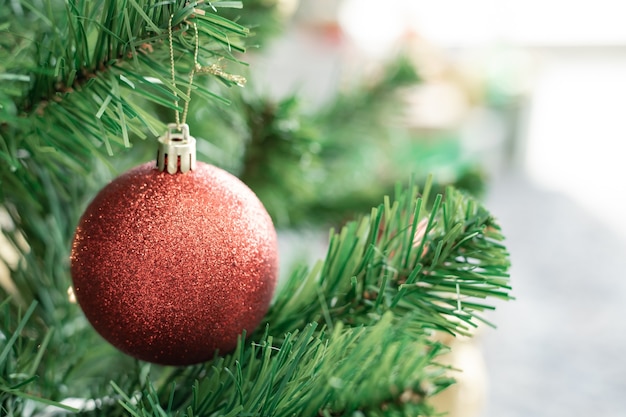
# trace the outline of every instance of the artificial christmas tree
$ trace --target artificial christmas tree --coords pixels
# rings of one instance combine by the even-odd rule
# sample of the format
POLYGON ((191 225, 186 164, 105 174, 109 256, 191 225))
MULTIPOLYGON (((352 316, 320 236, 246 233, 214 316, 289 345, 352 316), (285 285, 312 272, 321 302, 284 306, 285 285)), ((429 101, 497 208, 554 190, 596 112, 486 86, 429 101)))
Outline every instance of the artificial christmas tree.
MULTIPOLYGON (((508 257, 497 222, 475 198, 450 187, 437 194, 431 179, 422 188, 405 178, 388 196, 378 195, 380 204, 353 220, 355 211, 369 210, 355 198, 333 199, 331 193, 320 193, 333 175, 309 182, 300 175, 323 172, 329 159, 337 165, 340 142, 329 144, 320 139, 326 132, 313 124, 314 116, 298 115, 295 96, 276 104, 254 93, 241 91, 246 36, 259 29, 237 2, 105 0, 91 2, 19 0, 0 3, 0 143, 3 220, 2 229, 7 243, 1 254, 8 272, 2 279, 0 354, 0 411, 3 415, 48 416, 74 413, 93 416, 234 415, 433 415, 428 399, 452 383, 437 357, 448 349, 433 337, 435 331, 467 335, 483 318, 478 313, 491 307, 486 298, 508 298, 508 257), (188 107, 191 130, 198 141, 199 159, 215 161, 237 173, 255 190, 278 224, 288 225, 326 211, 335 215, 320 218, 340 222, 339 231, 331 230, 326 258, 310 267, 300 266, 284 272, 269 310, 258 327, 245 330, 232 353, 214 352, 215 345, 191 337, 181 341, 181 350, 205 351, 206 362, 188 367, 155 366, 121 353, 98 336, 70 295, 70 250, 75 228, 87 204, 115 173, 152 158, 156 143, 175 113, 188 107), (211 141, 230 153, 222 158, 207 155, 211 141), (219 143, 218 130, 240 141, 219 143), (197 128, 207 118, 210 129, 197 128)), ((259 22, 272 21, 273 3, 251 2, 259 22)), ((148 312, 132 308, 118 312, 120 322, 129 323, 124 314, 146 320, 148 312)), ((88 261, 95 267, 106 261, 106 250, 88 261)), ((211 214, 226 220, 231 214, 226 206, 211 214)), ((140 335, 132 343, 150 347, 151 339, 140 335)), ((150 223, 150 216, 143 214, 138 220, 150 223)), ((165 313, 158 320, 175 320, 165 313)))

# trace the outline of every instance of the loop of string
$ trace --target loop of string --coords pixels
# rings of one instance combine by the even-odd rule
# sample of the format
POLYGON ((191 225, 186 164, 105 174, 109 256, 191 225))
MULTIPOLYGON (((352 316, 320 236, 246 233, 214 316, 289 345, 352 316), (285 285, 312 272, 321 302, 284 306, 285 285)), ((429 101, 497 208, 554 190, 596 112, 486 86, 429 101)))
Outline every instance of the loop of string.
MULTIPOLYGON (((185 102, 182 115, 182 120, 178 109, 175 110, 175 120, 177 129, 181 129, 181 124, 185 124, 188 112, 194 76, 196 71, 200 66, 198 62, 199 44, 199 40, 197 24, 194 21, 193 25, 194 33, 194 53, 192 69, 189 76, 187 94, 188 98, 185 102)), ((174 56, 172 23, 173 17, 173 13, 169 19, 168 28, 171 76, 172 83, 174 88, 173 93, 175 97, 174 104, 177 109, 178 107, 178 95, 176 89, 176 76, 174 56)))

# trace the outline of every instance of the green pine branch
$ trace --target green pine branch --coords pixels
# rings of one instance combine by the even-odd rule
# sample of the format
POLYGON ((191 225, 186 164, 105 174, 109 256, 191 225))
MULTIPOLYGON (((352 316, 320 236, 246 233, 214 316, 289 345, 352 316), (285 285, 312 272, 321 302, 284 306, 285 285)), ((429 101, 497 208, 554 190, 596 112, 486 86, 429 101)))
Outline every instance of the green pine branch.
POLYGON ((33 303, 23 312, 13 315, 9 308, 10 299, 6 298, 0 305, 0 309, 3 313, 4 320, 0 338, 0 414, 8 416, 20 414, 24 409, 25 404, 30 401, 43 405, 53 406, 59 409, 75 412, 79 410, 61 403, 42 397, 39 389, 33 387, 37 381, 39 368, 47 348, 51 340, 52 331, 48 331, 42 340, 25 337, 26 329, 37 305, 33 303), (13 330, 11 334, 7 334, 8 330, 13 330))
MULTIPOLYGON (((102 153, 102 149, 110 154, 115 145, 130 146, 130 137, 145 138, 147 132, 158 136, 162 131, 163 123, 154 119, 145 108, 146 101, 174 110, 182 111, 182 103, 176 104, 175 92, 181 100, 190 100, 185 91, 187 73, 191 70, 194 45, 192 23, 197 24, 200 40, 199 60, 201 65, 211 65, 223 58, 234 60, 233 51, 244 51, 243 38, 248 33, 247 29, 214 13, 215 6, 242 6, 236 2, 213 2, 209 5, 175 1, 169 2, 108 0, 95 2, 50 2, 43 11, 29 1, 23 0, 21 13, 5 16, 8 22, 3 32, 18 42, 11 48, 4 49, 2 77, 11 80, 4 88, 6 97, 22 84, 22 91, 2 119, 4 148, 15 151, 25 145, 31 145, 26 150, 36 155, 42 152, 53 152, 63 165, 81 172, 83 158, 102 153), (176 87, 171 80, 168 36, 170 15, 172 19, 173 45, 177 69, 184 75, 178 75, 176 87), (25 28, 39 28, 33 33, 24 33, 25 28)), ((201 84, 195 83, 192 92, 203 98, 220 98, 201 84)), ((20 166, 18 153, 5 152, 2 156, 9 161, 15 170, 20 166)), ((14 7, 6 6, 5 13, 14 7)))
MULTIPOLYGON (((132 142, 162 134, 164 123, 173 120, 173 111, 181 110, 185 100, 190 100, 185 90, 193 63, 194 32, 190 26, 195 23, 198 27, 200 48, 197 58, 201 66, 210 66, 220 61, 237 61, 233 54, 243 50, 248 29, 218 15, 218 7, 241 7, 239 2, 152 1, 152 0, 50 1, 41 3, 37 0, 4 1, 0 4, 0 200, 12 223, 2 231, 13 243, 14 249, 22 254, 26 262, 13 266, 12 276, 19 293, 12 294, 15 301, 39 300, 39 309, 45 322, 52 323, 58 319, 58 305, 64 305, 56 294, 63 294, 68 285, 67 258, 73 230, 89 196, 110 176, 111 163, 107 156, 130 146, 132 142), (172 15, 173 47, 178 85, 175 88, 170 78, 169 21, 172 15), (165 108, 172 119, 160 120, 153 115, 165 108), (180 100, 175 105, 175 91, 180 100)), ((197 82, 192 87, 192 95, 200 100, 227 100, 205 82, 197 82)), ((233 83, 218 73, 214 78, 231 86, 233 83)))
POLYGON ((352 325, 375 323, 385 312, 390 311, 399 317, 413 316, 417 332, 422 332, 424 327, 454 333, 467 333, 482 319, 478 314, 493 307, 481 301, 487 298, 508 298, 508 254, 501 242, 503 238, 496 223, 489 213, 475 200, 452 188, 447 189, 445 196, 438 195, 433 202, 429 202, 430 183, 426 184, 423 196, 418 196, 417 186, 398 194, 393 202, 386 198, 385 202, 360 221, 348 223, 339 233, 331 232, 330 243, 326 260, 310 270, 298 270, 277 298, 267 318, 275 330, 283 330, 312 321, 321 321, 332 327, 337 319, 352 325))
POLYGON ((329 416, 350 415, 359 412, 369 415, 388 415, 388 409, 399 408, 405 413, 426 415, 433 413, 423 399, 450 385, 451 380, 443 375, 444 367, 433 365, 435 358, 442 352, 443 346, 424 340, 417 340, 404 332, 401 327, 393 325, 391 314, 387 314, 374 326, 351 328, 338 325, 330 332, 313 322, 283 337, 277 345, 267 328, 261 339, 248 344, 240 342, 236 351, 224 358, 219 358, 202 367, 191 387, 166 386, 160 390, 148 381, 139 396, 130 396, 115 383, 114 388, 121 398, 121 404, 132 416, 195 415, 329 416))

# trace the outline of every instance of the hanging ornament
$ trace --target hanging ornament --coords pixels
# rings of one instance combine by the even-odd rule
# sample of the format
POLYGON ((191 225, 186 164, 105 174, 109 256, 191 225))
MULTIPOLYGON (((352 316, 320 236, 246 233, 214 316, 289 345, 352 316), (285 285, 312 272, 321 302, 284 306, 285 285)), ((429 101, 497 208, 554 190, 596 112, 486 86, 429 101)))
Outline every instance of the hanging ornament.
MULTIPOLYGON (((77 227, 71 251, 71 271, 75 297, 93 327, 111 344, 138 359, 166 365, 187 365, 210 360, 216 352, 225 353, 234 349, 242 332, 252 332, 263 318, 270 304, 277 277, 278 262, 276 233, 269 215, 254 193, 236 177, 214 166, 196 161, 195 141, 185 123, 187 104, 180 124, 178 112, 175 123, 170 125, 159 141, 156 163, 147 163, 125 173, 103 188, 88 206, 77 227)), ((196 35, 196 65, 198 43, 197 28, 194 24, 196 35)), ((170 17, 170 49, 172 53, 171 21, 170 17)), ((172 54, 172 82, 175 82, 172 54)), ((191 91, 193 70, 188 84, 191 91)))
POLYGON ((141 165, 120 176, 101 190, 85 211, 76 230, 71 257, 71 271, 76 299, 94 328, 113 345, 136 358, 161 364, 184 365, 205 361, 212 358, 217 348, 223 354, 235 348, 240 333, 254 330, 265 315, 272 297, 277 275, 277 238, 270 217, 254 193, 237 178, 214 166, 195 161, 194 137, 188 136, 188 126, 182 125, 182 134, 171 133, 172 125, 161 139, 157 162, 141 165))

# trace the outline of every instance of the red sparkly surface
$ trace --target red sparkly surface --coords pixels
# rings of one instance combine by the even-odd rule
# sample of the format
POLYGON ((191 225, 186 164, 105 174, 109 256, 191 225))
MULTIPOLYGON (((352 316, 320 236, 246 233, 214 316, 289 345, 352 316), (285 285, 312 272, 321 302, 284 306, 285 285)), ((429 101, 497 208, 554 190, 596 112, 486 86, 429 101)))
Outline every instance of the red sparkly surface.
POLYGON ((244 329, 249 333, 259 324, 268 309, 276 283, 278 262, 276 233, 269 215, 253 192, 234 176, 214 166, 198 163, 197 170, 173 175, 156 170, 152 162, 127 172, 102 189, 86 210, 77 227, 71 255, 71 270, 76 297, 87 318, 102 336, 119 349, 139 359, 167 365, 184 365, 202 362, 212 358, 217 348, 222 354, 235 348, 238 337, 244 329))

